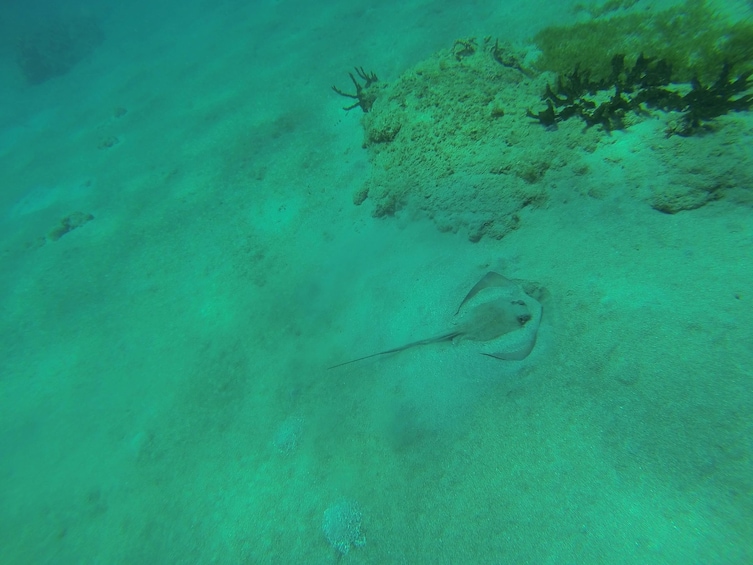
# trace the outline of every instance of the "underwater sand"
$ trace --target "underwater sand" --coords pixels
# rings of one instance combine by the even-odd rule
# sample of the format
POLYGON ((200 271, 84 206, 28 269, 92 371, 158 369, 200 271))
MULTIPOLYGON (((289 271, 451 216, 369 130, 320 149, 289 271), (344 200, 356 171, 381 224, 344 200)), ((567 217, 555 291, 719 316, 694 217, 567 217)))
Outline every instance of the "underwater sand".
MULTIPOLYGON (((226 2, 91 8, 102 19, 106 39, 91 55, 62 76, 31 88, 17 75, 9 42, 3 43, 0 147, 0 564, 82 563, 502 563, 741 564, 753 562, 753 220, 749 185, 695 210, 663 215, 635 196, 657 181, 646 141, 657 133, 645 124, 618 133, 589 156, 589 175, 558 178, 546 206, 522 209, 518 230, 471 244, 464 230, 443 233, 409 207, 392 217, 372 219, 368 200, 356 208, 352 196, 370 175, 359 109, 346 113, 330 85, 348 86, 346 70, 360 64, 389 81, 461 36, 496 34, 521 41, 548 24, 575 21, 570 7, 549 2, 401 3, 226 2), (539 282, 550 291, 537 346, 523 362, 504 362, 479 355, 472 344, 435 344, 327 371, 330 365, 444 331, 463 295, 488 270, 539 282), (342 501, 354 501, 362 519, 341 558, 325 520, 342 501), (60 222, 75 212, 94 216, 67 232, 60 222)), ((707 166, 751 167, 736 153, 712 155, 707 166)), ((752 115, 731 117, 750 140, 752 115)))

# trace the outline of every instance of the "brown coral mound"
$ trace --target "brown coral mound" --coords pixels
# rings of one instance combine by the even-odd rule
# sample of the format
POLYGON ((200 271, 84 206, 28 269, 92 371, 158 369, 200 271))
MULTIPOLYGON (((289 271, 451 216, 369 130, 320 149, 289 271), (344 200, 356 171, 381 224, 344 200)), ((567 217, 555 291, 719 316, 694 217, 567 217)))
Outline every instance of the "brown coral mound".
POLYGON ((404 208, 421 213, 433 219, 440 229, 450 231, 466 230, 471 241, 486 236, 500 238, 518 225, 518 212, 525 206, 542 204, 547 198, 543 179, 550 169, 562 166, 555 149, 539 141, 543 132, 526 117, 527 106, 537 100, 544 86, 524 69, 514 51, 488 39, 479 42, 471 39, 457 42, 454 48, 442 51, 403 74, 397 81, 384 87, 369 113, 364 115, 365 141, 374 165, 371 177, 357 192, 356 203, 369 201, 375 216, 392 215, 404 208))
MULTIPOLYGON (((575 120, 554 119, 545 129, 528 109, 541 106, 541 96, 557 75, 531 72, 536 56, 486 38, 461 40, 402 74, 394 83, 380 84, 375 100, 363 117, 364 143, 373 164, 369 178, 354 191, 353 203, 369 207, 376 218, 401 213, 431 218, 441 231, 466 232, 471 242, 486 237, 501 238, 519 225, 523 208, 544 206, 558 190, 600 198, 609 196, 639 198, 660 212, 671 213, 693 209, 726 197, 744 205, 750 202, 751 170, 738 164, 749 160, 750 129, 744 112, 700 114, 699 140, 680 137, 689 111, 679 112, 642 103, 619 119, 620 128, 630 129, 630 135, 622 135, 598 121, 584 125, 575 120)), ((679 84, 679 90, 702 92, 705 104, 718 103, 714 89, 679 84)), ((615 92, 613 88, 599 99, 600 92, 595 93, 594 109, 615 92)), ((746 74, 730 79, 732 85, 748 78, 746 74)))

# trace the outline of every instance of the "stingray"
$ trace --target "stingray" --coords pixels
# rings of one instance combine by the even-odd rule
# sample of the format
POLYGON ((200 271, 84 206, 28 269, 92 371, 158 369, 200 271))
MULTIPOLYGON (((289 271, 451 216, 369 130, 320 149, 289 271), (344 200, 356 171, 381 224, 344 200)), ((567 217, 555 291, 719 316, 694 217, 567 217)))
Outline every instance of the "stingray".
POLYGON ((524 360, 535 346, 537 335, 543 312, 543 307, 539 301, 547 292, 535 283, 518 280, 511 280, 495 272, 488 272, 468 293, 460 304, 455 314, 454 328, 436 336, 414 341, 398 347, 371 354, 331 366, 332 369, 374 357, 399 352, 414 347, 448 341, 456 343, 466 340, 481 342, 481 354, 503 360, 524 360))

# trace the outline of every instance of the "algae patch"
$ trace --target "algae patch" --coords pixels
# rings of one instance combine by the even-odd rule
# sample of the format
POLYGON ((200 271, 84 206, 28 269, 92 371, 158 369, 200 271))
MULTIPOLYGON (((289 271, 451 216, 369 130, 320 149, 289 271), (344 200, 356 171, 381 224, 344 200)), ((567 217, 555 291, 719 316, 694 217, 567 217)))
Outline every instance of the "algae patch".
POLYGON ((646 57, 664 60, 671 64, 675 81, 688 82, 695 78, 707 84, 717 79, 724 64, 730 63, 736 72, 742 73, 753 68, 753 24, 744 21, 731 22, 703 0, 686 0, 686 2, 662 11, 605 12, 590 20, 573 25, 547 27, 535 35, 534 40, 543 53, 536 63, 538 69, 562 74, 571 72, 575 66, 589 69, 596 80, 605 79, 610 75, 612 58, 620 54, 632 54, 627 62, 631 67, 641 53, 646 57))

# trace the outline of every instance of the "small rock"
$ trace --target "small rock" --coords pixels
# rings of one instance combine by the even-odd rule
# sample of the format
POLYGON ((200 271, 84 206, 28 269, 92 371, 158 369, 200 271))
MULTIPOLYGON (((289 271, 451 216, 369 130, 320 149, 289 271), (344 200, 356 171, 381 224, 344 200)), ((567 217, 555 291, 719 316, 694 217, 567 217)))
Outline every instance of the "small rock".
POLYGON ((366 542, 366 536, 361 532, 362 514, 357 503, 349 500, 343 500, 325 509, 323 520, 323 531, 329 544, 341 554, 346 555, 352 547, 363 547, 366 542))

